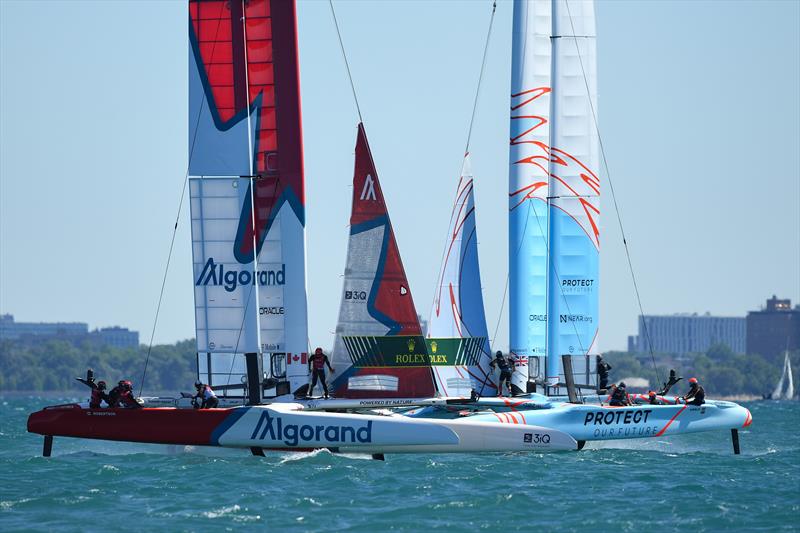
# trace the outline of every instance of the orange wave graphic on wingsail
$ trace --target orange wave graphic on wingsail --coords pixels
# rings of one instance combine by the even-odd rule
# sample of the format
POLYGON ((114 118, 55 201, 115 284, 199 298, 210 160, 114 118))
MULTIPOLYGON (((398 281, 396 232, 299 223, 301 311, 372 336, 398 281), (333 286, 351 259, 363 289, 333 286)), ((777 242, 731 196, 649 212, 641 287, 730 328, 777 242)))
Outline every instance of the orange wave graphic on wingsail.
POLYGON ((533 150, 514 162, 515 165, 531 165, 540 171, 530 173, 530 182, 509 193, 512 202, 510 207, 512 211, 529 199, 547 200, 549 179, 557 182, 578 199, 583 213, 588 221, 588 227, 580 221, 579 213, 564 212, 574 218, 594 243, 599 247, 599 208, 587 197, 595 197, 600 195, 600 181, 597 175, 578 158, 565 151, 547 144, 535 138, 536 130, 549 123, 547 117, 527 112, 533 102, 552 92, 550 87, 539 87, 512 94, 512 102, 517 101, 511 107, 511 119, 531 122, 528 128, 510 139, 510 146, 527 146, 533 150))

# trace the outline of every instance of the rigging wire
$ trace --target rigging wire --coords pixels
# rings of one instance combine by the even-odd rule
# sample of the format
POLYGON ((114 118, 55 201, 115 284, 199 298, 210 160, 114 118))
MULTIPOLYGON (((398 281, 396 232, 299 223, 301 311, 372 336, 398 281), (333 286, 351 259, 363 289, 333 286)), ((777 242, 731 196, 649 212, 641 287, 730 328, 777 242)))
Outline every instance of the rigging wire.
POLYGON ((468 133, 465 150, 466 155, 469 151, 470 141, 478 103, 487 57, 496 9, 496 0, 494 0, 492 6, 492 11, 488 27, 483 54, 476 92, 472 111, 468 133))
MULTIPOLYGON (((660 383, 662 378, 658 367, 656 363, 652 343, 644 314, 640 293, 637 282, 627 241, 622 222, 621 215, 615 192, 600 130, 593 101, 592 102, 591 94, 577 38, 573 39, 574 40, 592 115, 594 127, 597 135, 603 163, 611 192, 612 198, 631 276, 632 282, 636 296, 640 313, 641 321, 654 369, 660 383)), ((575 28, 573 19, 569 5, 569 0, 564 0, 567 9, 573 36, 575 36, 575 28)))
MULTIPOLYGON (((468 156, 472 130, 475 118, 486 62, 487 56, 496 8, 496 0, 492 4, 492 10, 488 27, 476 89, 475 97, 469 125, 464 157, 468 156)), ((441 286, 444 273, 444 261, 450 236, 448 235, 443 248, 439 264, 441 265, 439 274, 436 284, 437 294, 441 295, 441 286)), ((454 201, 454 208, 451 212, 451 216, 448 225, 448 229, 452 225, 455 214, 455 202, 459 196, 460 190, 457 189, 454 201)), ((435 295, 433 304, 435 306, 440 297, 435 295)), ((494 337, 490 343, 494 344, 494 337)), ((473 180, 474 187, 474 176, 471 176, 473 180)), ((464 176, 460 175, 460 180, 464 176)))
POLYGON ((332 0, 329 0, 329 4, 338 38, 342 55, 344 60, 347 72, 359 118, 359 122, 363 123, 363 120, 352 75, 350 69, 340 31, 338 22, 332 0))

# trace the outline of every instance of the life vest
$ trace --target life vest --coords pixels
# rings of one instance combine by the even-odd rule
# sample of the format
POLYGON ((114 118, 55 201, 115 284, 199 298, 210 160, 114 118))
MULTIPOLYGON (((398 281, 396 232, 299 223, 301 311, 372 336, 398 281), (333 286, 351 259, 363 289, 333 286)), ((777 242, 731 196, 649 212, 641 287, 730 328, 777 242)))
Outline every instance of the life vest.
POLYGON ((119 400, 123 407, 126 407, 134 405, 139 406, 135 399, 131 391, 123 391, 120 396, 119 400))
POLYGON ((312 368, 315 370, 324 370, 325 363, 326 357, 324 354, 314 354, 311 356, 312 362, 312 368))
POLYGON ((202 393, 202 397, 204 400, 208 400, 211 398, 216 398, 215 394, 209 385, 205 385, 203 390, 202 393))
POLYGON ((505 357, 495 358, 497 365, 502 372, 506 372, 510 371, 510 365, 508 360, 505 357))
POLYGON ((618 402, 625 403, 626 398, 627 394, 625 388, 617 387, 612 394, 611 399, 618 402))
POLYGON ((103 399, 104 395, 101 390, 97 388, 93 388, 91 392, 90 407, 100 407, 101 403, 103 399))

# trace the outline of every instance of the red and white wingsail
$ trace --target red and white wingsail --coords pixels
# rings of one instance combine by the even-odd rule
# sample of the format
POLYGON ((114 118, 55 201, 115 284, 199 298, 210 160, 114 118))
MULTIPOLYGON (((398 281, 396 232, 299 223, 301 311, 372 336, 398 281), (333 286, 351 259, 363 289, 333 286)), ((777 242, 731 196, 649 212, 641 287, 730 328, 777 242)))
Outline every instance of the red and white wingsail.
POLYGON ((400 256, 384 198, 363 125, 359 123, 356 148, 350 233, 341 304, 332 360, 335 369, 334 392, 337 397, 362 398, 384 397, 388 398, 429 397, 435 393, 428 357, 413 299, 400 256))
POLYGON ((301 361, 307 350, 307 325, 305 279, 304 181, 295 2, 287 0, 189 0, 189 163, 192 227, 198 367, 200 380, 216 385, 240 384, 245 362, 237 353, 260 353, 273 369, 289 360, 287 375, 293 391, 307 381, 307 368, 301 361))

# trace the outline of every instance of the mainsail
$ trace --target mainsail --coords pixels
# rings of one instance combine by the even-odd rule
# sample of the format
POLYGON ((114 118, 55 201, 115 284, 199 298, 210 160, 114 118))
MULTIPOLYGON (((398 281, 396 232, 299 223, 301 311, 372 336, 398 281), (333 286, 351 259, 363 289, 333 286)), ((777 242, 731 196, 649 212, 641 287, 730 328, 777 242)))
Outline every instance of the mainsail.
POLYGON ((469 396, 473 389, 482 396, 496 387, 489 377, 491 357, 483 302, 478 255, 474 197, 474 179, 472 174, 469 154, 465 154, 464 160, 444 250, 441 268, 429 321, 427 336, 437 338, 460 338, 478 343, 480 348, 477 359, 457 365, 432 366, 438 391, 445 396, 469 396))
POLYGON ((391 398, 429 397, 435 394, 430 364, 416 311, 363 125, 359 123, 356 146, 350 233, 342 296, 332 360, 335 369, 334 392, 337 397, 362 398, 382 397, 391 398))
POLYGON ((520 367, 529 366, 528 372, 515 372, 515 384, 526 391, 527 379, 541 378, 549 385, 564 382, 561 355, 572 355, 576 383, 589 384, 594 380, 594 356, 597 352, 599 273, 599 213, 598 142, 594 120, 596 109, 596 60, 594 10, 593 2, 585 0, 517 0, 514 5, 514 15, 510 136, 509 242, 510 264, 510 344, 520 367))
POLYGON ((264 355, 261 372, 282 378, 285 371, 293 390, 306 382, 307 320, 306 312, 303 167, 295 4, 291 0, 189 0, 189 161, 190 187, 199 378, 215 384, 240 383, 245 363, 238 353, 258 353, 264 355))

